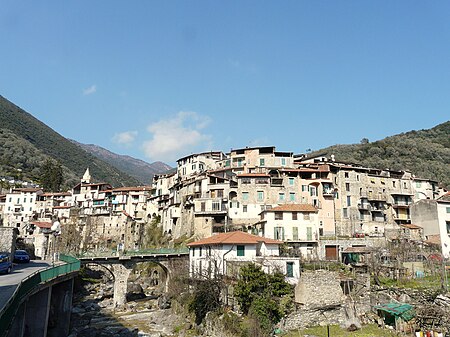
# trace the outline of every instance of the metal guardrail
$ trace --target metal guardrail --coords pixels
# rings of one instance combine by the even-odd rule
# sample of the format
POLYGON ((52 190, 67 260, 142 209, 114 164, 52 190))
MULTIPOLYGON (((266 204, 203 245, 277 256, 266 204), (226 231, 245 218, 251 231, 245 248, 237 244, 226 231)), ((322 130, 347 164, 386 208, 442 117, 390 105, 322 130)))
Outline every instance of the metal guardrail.
POLYGON ((77 255, 78 258, 106 257, 128 256, 153 255, 164 255, 189 254, 189 248, 156 248, 154 249, 133 250, 121 252, 115 250, 111 251, 93 251, 82 253, 77 255))
POLYGON ((47 268, 43 270, 39 270, 31 274, 22 280, 20 284, 19 284, 11 297, 0 312, 0 337, 6 336, 9 327, 12 322, 21 303, 37 286, 62 275, 77 271, 80 269, 80 261, 74 257, 62 254, 59 255, 59 260, 67 263, 47 268))

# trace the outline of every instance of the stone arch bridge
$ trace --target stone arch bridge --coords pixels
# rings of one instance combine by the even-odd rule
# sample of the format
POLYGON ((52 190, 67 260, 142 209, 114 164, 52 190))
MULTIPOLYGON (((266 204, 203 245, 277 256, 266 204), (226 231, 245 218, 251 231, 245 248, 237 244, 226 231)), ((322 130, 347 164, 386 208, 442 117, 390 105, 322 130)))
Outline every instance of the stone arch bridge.
POLYGON ((137 263, 146 262, 152 262, 158 265, 162 268, 166 275, 165 290, 167 291, 171 282, 175 276, 188 276, 189 257, 189 253, 183 250, 179 252, 163 253, 139 253, 115 256, 101 256, 83 257, 79 258, 81 265, 96 264, 106 268, 110 271, 113 276, 114 282, 114 295, 113 300, 116 307, 126 303, 127 281, 130 274, 133 268, 137 263))

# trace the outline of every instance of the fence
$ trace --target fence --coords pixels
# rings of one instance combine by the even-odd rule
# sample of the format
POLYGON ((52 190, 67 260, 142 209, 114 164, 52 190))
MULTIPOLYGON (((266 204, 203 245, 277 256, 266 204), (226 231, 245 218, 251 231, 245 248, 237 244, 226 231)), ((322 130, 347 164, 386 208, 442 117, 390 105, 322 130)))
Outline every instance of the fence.
POLYGON ((37 286, 65 274, 78 271, 80 268, 80 261, 73 257, 61 254, 59 260, 65 263, 42 270, 37 271, 22 280, 20 284, 19 284, 11 297, 0 312, 0 337, 6 337, 9 326, 12 322, 20 305, 25 298, 31 294, 33 290, 37 288, 37 286))

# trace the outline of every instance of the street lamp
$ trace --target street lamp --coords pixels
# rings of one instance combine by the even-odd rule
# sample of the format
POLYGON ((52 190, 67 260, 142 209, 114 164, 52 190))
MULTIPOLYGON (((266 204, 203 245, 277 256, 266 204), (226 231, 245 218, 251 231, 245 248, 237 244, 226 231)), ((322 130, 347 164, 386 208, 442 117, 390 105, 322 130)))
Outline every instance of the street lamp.
POLYGON ((57 259, 58 255, 57 251, 58 247, 57 242, 58 244, 58 237, 60 236, 61 232, 61 225, 59 221, 57 220, 55 221, 54 221, 52 226, 51 227, 51 234, 53 235, 52 246, 52 264, 54 264, 56 259, 57 259), (55 244, 56 241, 56 246, 55 244))

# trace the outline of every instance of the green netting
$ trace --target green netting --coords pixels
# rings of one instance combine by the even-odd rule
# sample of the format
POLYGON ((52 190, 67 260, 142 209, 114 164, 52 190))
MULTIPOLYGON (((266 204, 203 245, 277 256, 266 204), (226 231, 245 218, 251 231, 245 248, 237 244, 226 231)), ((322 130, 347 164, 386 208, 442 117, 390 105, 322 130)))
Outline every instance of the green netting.
POLYGON ((388 303, 380 305, 374 306, 375 309, 386 312, 396 317, 399 317, 406 321, 408 321, 415 317, 415 313, 412 305, 405 303, 398 303, 390 302, 392 303, 388 303))

